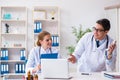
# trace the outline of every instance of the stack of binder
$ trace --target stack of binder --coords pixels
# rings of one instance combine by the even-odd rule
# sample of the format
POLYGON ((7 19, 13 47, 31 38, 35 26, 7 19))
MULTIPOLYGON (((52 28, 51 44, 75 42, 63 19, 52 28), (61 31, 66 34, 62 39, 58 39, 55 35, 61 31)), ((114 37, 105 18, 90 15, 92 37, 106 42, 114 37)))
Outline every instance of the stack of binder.
POLYGON ((53 35, 52 38, 52 46, 59 46, 59 37, 57 35, 53 35))
POLYGON ((15 65, 15 73, 25 73, 25 64, 17 63, 15 65))
POLYGON ((1 49, 1 60, 8 60, 8 50, 7 49, 3 49, 2 51, 1 49))
POLYGON ((35 22, 34 25, 34 33, 38 33, 42 31, 42 23, 40 22, 35 22))
POLYGON ((4 74, 9 73, 9 65, 7 64, 1 64, 1 74, 4 74))

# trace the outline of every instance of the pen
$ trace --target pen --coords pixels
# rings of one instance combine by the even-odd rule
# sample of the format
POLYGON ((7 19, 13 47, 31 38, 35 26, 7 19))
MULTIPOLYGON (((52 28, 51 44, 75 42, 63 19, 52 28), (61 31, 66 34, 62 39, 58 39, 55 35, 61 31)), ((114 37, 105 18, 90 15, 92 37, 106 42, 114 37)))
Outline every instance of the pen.
MULTIPOLYGON (((115 45, 116 44, 116 40, 115 40, 110 44, 115 45)), ((104 50, 108 51, 110 49, 108 48, 104 50)))
POLYGON ((104 76, 112 79, 115 78, 116 79, 120 79, 120 75, 113 75, 105 73, 104 72, 104 76))
POLYGON ((112 79, 114 78, 114 76, 106 73, 104 73, 104 76, 112 79))
POLYGON ((81 75, 90 75, 90 73, 81 73, 81 75))

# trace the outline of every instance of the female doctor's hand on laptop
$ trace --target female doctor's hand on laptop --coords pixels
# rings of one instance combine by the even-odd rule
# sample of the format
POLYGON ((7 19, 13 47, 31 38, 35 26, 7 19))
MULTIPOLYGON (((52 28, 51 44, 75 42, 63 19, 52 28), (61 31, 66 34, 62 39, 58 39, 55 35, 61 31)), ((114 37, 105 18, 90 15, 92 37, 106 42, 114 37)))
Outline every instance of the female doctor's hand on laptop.
POLYGON ((36 73, 37 72, 41 69, 41 65, 39 63, 32 71, 32 73, 36 73))
POLYGON ((69 62, 75 63, 76 61, 76 60, 75 56, 71 54, 69 58, 68 59, 69 62))

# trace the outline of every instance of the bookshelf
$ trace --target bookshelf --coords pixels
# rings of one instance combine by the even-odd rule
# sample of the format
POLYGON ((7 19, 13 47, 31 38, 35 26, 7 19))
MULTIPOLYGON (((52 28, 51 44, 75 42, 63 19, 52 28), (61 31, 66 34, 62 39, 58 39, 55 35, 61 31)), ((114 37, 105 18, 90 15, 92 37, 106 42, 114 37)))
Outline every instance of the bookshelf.
POLYGON ((34 32, 33 30, 34 34, 34 43, 35 41, 34 45, 36 45, 37 36, 39 33, 40 32, 44 30, 50 32, 52 35, 52 43, 53 41, 52 46, 55 47, 56 47, 60 49, 60 11, 59 7, 55 6, 34 6, 33 11, 33 22, 34 32))
POLYGON ((1 62, 0 60, 1 65, 0 65, 1 70, 0 70, 1 75, 5 75, 16 74, 14 75, 18 74, 25 73, 25 66, 27 51, 27 8, 23 6, 24 7, 20 6, 1 6, 0 9, 0 13, 1 11, 0 15, 1 19, 0 17, 0 51, 1 51, 0 55, 2 56, 0 56, 1 62))

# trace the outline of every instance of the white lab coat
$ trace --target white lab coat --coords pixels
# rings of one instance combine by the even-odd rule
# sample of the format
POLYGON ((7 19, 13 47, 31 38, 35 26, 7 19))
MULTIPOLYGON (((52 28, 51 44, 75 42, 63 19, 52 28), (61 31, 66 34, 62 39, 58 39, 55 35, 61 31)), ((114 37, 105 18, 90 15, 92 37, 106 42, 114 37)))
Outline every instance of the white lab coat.
MULTIPOLYGON (((95 40, 94 36, 93 38, 93 33, 88 33, 84 35, 78 43, 73 54, 77 59, 78 64, 77 71, 80 72, 94 72, 109 71, 113 71, 115 69, 116 55, 116 49, 114 50, 112 54, 112 58, 110 60, 106 59, 105 52, 107 40, 104 41, 103 44, 102 44, 97 48, 95 40)), ((109 46, 113 40, 108 36, 108 41, 109 39, 108 46, 109 46)))
MULTIPOLYGON (((50 54, 51 54, 51 52, 52 50, 52 53, 58 53, 58 49, 54 48, 53 49, 52 47, 50 52, 50 49, 47 49, 46 51, 41 47, 38 46, 33 48, 32 49, 30 52, 29 57, 28 55, 28 60, 26 66, 26 72, 30 71, 32 74, 32 71, 37 65, 41 63, 40 56, 40 54, 47 54, 45 53, 50 54)), ((40 72, 39 70, 38 72, 40 72)))

